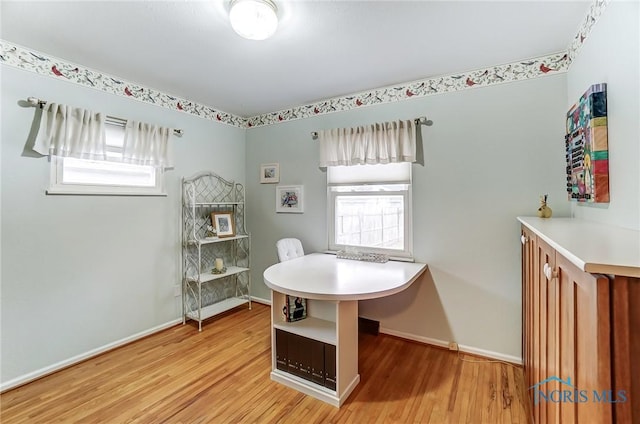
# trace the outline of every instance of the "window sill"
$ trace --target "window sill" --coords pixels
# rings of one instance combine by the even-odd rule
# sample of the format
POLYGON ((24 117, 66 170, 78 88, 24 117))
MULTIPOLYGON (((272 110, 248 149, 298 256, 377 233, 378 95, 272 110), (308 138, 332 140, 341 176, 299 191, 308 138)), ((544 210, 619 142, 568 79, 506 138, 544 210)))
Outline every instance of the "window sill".
POLYGON ((61 188, 51 188, 45 191, 47 195, 71 195, 104 196, 132 196, 155 197, 166 197, 168 193, 162 192, 144 192, 132 190, 133 191, 122 191, 110 189, 90 191, 88 190, 82 190, 71 188, 59 189, 61 188))

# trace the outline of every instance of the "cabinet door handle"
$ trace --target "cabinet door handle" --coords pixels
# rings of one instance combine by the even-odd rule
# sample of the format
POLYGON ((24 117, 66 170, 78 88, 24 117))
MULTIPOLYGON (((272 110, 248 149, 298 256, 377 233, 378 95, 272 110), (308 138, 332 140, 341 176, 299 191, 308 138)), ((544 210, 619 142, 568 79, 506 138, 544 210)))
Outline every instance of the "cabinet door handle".
POLYGON ((523 245, 526 244, 527 240, 528 242, 528 237, 524 236, 526 235, 521 235, 521 242, 523 245))
POLYGON ((558 277, 558 272, 551 267, 548 263, 545 263, 543 269, 544 274, 547 280, 552 280, 558 277))

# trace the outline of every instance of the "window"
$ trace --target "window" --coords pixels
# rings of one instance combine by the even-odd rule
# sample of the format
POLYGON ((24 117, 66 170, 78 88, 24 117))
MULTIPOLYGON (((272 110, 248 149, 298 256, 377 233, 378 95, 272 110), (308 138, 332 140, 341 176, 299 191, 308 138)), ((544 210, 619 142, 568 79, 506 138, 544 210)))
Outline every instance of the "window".
POLYGON ((106 138, 106 160, 88 160, 69 157, 51 156, 50 173, 50 188, 46 191, 50 194, 101 194, 124 195, 164 195, 164 173, 161 167, 131 164, 122 162, 122 157, 124 138, 124 126, 119 123, 107 121, 105 126, 106 138))
POLYGON ((411 217, 411 163, 394 163, 392 164, 327 167, 329 232, 329 250, 353 249, 364 252, 385 253, 392 257, 403 258, 412 258, 411 217))

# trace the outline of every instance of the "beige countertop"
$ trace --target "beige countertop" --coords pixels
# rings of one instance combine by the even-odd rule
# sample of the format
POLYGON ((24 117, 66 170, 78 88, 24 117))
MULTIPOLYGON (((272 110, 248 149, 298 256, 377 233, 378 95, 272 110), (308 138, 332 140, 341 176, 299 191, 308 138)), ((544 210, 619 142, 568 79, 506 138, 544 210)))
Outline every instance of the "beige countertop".
POLYGON ((572 218, 556 218, 518 217, 519 221, 582 270, 591 273, 597 273, 636 277, 640 277, 640 231, 572 218))

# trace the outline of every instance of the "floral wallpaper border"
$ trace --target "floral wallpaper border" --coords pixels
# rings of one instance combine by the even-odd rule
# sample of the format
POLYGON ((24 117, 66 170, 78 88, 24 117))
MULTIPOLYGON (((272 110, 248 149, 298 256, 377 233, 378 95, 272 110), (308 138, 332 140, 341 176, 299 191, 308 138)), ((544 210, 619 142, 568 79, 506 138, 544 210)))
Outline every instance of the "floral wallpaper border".
POLYGON ((595 0, 590 7, 587 15, 580 26, 576 35, 568 47, 568 54, 570 62, 574 60, 587 37, 590 33, 593 27, 604 12, 610 0, 595 0))
POLYGON ((394 102, 416 97, 420 97, 535 78, 561 72, 566 72, 594 25, 604 12, 610 0, 595 0, 572 41, 566 51, 527 60, 461 73, 425 79, 321 101, 314 103, 247 118, 238 116, 127 81, 10 43, 0 39, 0 63, 56 78, 62 78, 70 82, 174 110, 178 110, 192 115, 241 128, 248 128, 262 126, 334 112, 350 110, 365 106, 394 102))
POLYGON ((14 67, 57 78, 61 78, 67 81, 113 94, 130 98, 170 109, 177 110, 196 116, 246 129, 247 119, 204 105, 193 102, 186 99, 174 96, 87 68, 50 56, 0 40, 0 62, 14 67))
POLYGON ((415 97, 420 97, 463 90, 471 88, 488 86, 502 83, 529 79, 560 72, 567 72, 569 64, 567 52, 562 52, 555 54, 519 62, 495 66, 484 69, 422 80, 326 100, 307 105, 287 109, 250 118, 247 123, 248 127, 254 127, 329 113, 354 109, 360 107, 399 101, 415 97))
POLYGON ((354 109, 359 107, 405 100, 414 97, 420 97, 467 89, 535 78, 559 72, 566 72, 595 24, 602 15, 610 0, 595 0, 592 4, 576 35, 568 47, 567 51, 523 61, 457 74, 415 81, 398 85, 326 100, 311 104, 292 108, 248 118, 247 127, 254 127, 334 112, 354 109))

